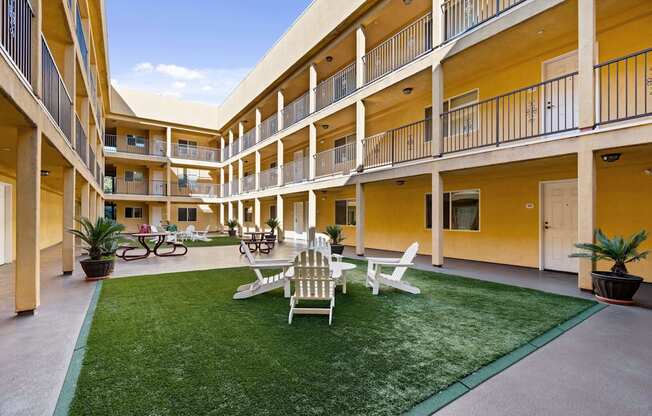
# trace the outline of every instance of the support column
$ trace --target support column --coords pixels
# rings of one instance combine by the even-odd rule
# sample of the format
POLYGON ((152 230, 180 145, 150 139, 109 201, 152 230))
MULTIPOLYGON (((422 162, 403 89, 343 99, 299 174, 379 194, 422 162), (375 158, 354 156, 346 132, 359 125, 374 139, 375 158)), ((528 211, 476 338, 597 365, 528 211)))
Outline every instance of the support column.
POLYGON ((364 56, 366 52, 366 35, 364 26, 359 25, 356 30, 356 86, 358 89, 364 86, 365 78, 365 71, 364 56))
POLYGON ((171 201, 166 201, 166 218, 169 224, 171 224, 173 223, 172 212, 172 205, 171 201))
POLYGON ((225 183, 225 172, 223 167, 221 168, 220 169, 220 197, 222 198, 226 197, 224 190, 226 188, 225 183))
POLYGON ((224 203, 220 203, 219 206, 219 219, 220 231, 224 233, 226 221, 225 218, 225 210, 224 203))
POLYGON ((171 164, 168 162, 166 165, 166 196, 171 196, 172 194, 172 173, 171 164))
POLYGON ((227 154, 225 154, 225 141, 224 137, 220 137, 220 147, 221 161, 224 161, 229 158, 227 154))
POLYGON ((317 200, 316 196, 316 192, 313 190, 309 190, 308 193, 308 242, 310 246, 315 241, 316 229, 317 200))
POLYGON ((233 148, 234 136, 234 134, 232 130, 229 130, 228 133, 229 153, 228 157, 230 158, 232 156, 236 153, 233 148))
POLYGON ((578 27, 578 92, 577 96, 579 100, 579 129, 592 129, 595 125, 595 81, 594 72, 596 41, 596 4, 595 0, 579 0, 578 5, 578 14, 579 18, 578 27))
POLYGON ((431 211, 432 225, 431 229, 432 239, 432 265, 439 267, 443 266, 443 195, 444 191, 443 186, 443 179, 435 161, 433 164, 432 178, 431 211))
POLYGON ((172 130, 169 126, 166 129, 166 156, 168 157, 172 157, 172 130))
POLYGON ((243 188, 244 168, 244 163, 242 159, 238 159, 238 181, 237 185, 238 189, 238 194, 242 194, 243 192, 243 188))
POLYGON ((96 195, 98 194, 96 192, 91 186, 90 190, 89 201, 89 219, 93 222, 95 222, 97 218, 97 206, 96 208, 97 199, 96 195))
POLYGON ((31 314, 40 304, 40 232, 41 152, 42 141, 40 128, 28 128, 18 130, 16 181, 16 229, 20 232, 20 237, 16 239, 15 288, 15 306, 17 314, 31 314))
POLYGON ((260 182, 261 162, 261 156, 260 151, 257 150, 255 153, 255 190, 258 191, 260 190, 260 182))
MULTIPOLYGON (((593 152, 588 145, 584 145, 582 149, 578 152, 578 238, 579 242, 586 243, 594 242, 594 236, 596 212, 596 164, 593 152)), ((578 288, 586 290, 592 290, 592 281, 591 274, 594 265, 591 259, 579 258, 578 288)))
POLYGON ((233 204, 233 202, 227 202, 227 207, 228 221, 234 219, 233 204))
MULTIPOLYGON (((229 163, 228 167, 229 185, 228 187, 229 191, 229 195, 232 196, 237 189, 237 186, 234 190, 233 183, 234 178, 233 165, 229 163)), ((229 215, 229 219, 233 219, 233 217, 229 215)))
POLYGON ((281 138, 277 142, 277 162, 278 176, 277 174, 278 187, 283 186, 284 182, 283 172, 284 158, 284 144, 281 138))
POLYGON ((284 129, 284 121, 283 117, 284 103, 285 102, 283 90, 279 90, 277 93, 277 121, 278 131, 280 131, 284 129))
POLYGON ((281 194, 277 194, 276 199, 276 216, 279 222, 277 230, 277 237, 279 242, 282 242, 284 239, 284 198, 281 194))
POLYGON ((432 0, 432 28, 433 26, 432 35, 432 46, 437 47, 445 41, 445 25, 444 14, 441 6, 442 0, 432 0))
POLYGON ((244 133, 244 123, 240 122, 239 121, 238 128, 238 133, 239 131, 238 138, 239 138, 238 142, 238 146, 237 153, 238 153, 242 152, 243 146, 243 138, 242 140, 244 133))
POLYGON ((360 256, 364 256, 365 252, 365 202, 364 185, 361 183, 356 183, 356 254, 360 256))
POLYGON ((444 89, 443 68, 441 61, 433 61, 432 70, 432 120, 431 124, 432 128, 431 134, 432 140, 432 145, 431 147, 433 156, 440 156, 443 151, 443 139, 442 134, 443 132, 441 115, 443 111, 443 104, 444 98, 443 93, 444 89))
POLYGON ((257 143, 260 141, 261 137, 261 132, 262 114, 260 108, 256 108, 255 111, 255 142, 257 143))
POLYGON ((244 219, 244 204, 242 200, 237 201, 238 218, 237 220, 239 224, 239 235, 241 236, 243 235, 244 219))
POLYGON ((104 216, 104 205, 103 200, 100 193, 96 193, 96 206, 97 218, 103 218, 104 216))
POLYGON ((68 231, 75 227, 75 207, 76 189, 75 185, 76 177, 76 171, 74 167, 64 167, 63 172, 63 216, 62 255, 62 268, 63 274, 70 274, 74 271, 75 257, 75 247, 74 236, 68 231))
POLYGON ((88 182, 83 182, 80 189, 81 197, 80 196, 81 202, 81 217, 90 219, 90 186, 88 182))
POLYGON ((317 73, 316 66, 314 63, 309 66, 309 107, 310 113, 316 112, 316 97, 317 77, 317 73))
POLYGON ((259 198, 255 198, 254 201, 254 219, 255 231, 262 231, 261 214, 261 202, 259 198))
POLYGON ((311 123, 309 126, 309 178, 310 180, 314 180, 316 175, 316 164, 317 142, 317 129, 315 124, 311 123))
POLYGON ((31 83, 34 94, 38 97, 42 97, 42 76, 41 72, 42 64, 42 44, 41 39, 43 14, 42 11, 42 0, 30 1, 31 8, 34 16, 31 21, 31 54, 30 58, 31 62, 31 83))
POLYGON ((365 138, 366 109, 363 100, 358 100, 360 101, 356 101, 356 169, 363 167, 364 161, 364 150, 363 141, 365 138))

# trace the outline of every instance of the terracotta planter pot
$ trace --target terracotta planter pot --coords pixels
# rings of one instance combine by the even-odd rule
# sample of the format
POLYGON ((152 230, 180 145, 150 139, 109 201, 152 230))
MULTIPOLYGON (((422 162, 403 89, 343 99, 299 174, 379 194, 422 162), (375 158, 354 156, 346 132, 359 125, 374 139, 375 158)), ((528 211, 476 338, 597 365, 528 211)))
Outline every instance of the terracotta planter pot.
POLYGON ((87 280, 100 280, 108 277, 111 273, 112 268, 114 264, 114 260, 112 257, 111 259, 93 260, 89 259, 81 260, 80 263, 86 275, 87 280))
POLYGON ((625 305, 634 304, 633 297, 639 288, 643 280, 641 277, 630 275, 621 275, 619 276, 612 272, 605 272, 597 271, 592 273, 592 279, 594 291, 598 299, 610 303, 621 304, 625 305))
POLYGON ((344 250, 344 246, 339 244, 331 244, 331 253, 333 254, 337 254, 342 255, 344 250))

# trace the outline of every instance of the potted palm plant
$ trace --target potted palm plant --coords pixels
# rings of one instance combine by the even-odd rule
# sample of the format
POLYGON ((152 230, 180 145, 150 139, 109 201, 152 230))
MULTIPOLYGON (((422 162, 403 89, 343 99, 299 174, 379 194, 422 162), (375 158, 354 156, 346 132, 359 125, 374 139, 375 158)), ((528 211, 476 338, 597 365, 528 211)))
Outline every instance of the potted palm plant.
POLYGON ((239 225, 238 221, 234 219, 228 220, 226 224, 229 230, 228 229, 228 234, 230 237, 234 237, 236 234, 236 229, 239 225))
POLYGON ((574 245, 585 252, 571 254, 571 257, 590 258, 594 261, 603 260, 614 262, 610 271, 596 271, 592 272, 593 289, 598 299, 611 303, 622 304, 632 304, 634 295, 639 288, 643 280, 641 277, 628 274, 627 264, 645 259, 650 251, 639 252, 638 248, 647 238, 647 232, 642 230, 625 240, 621 235, 609 239, 599 228, 595 234, 596 243, 581 243, 574 245))
POLYGON ((344 247, 341 243, 345 238, 342 233, 342 228, 338 225, 329 225, 326 229, 326 233, 329 237, 331 246, 331 254, 343 254, 344 247))
POLYGON ((277 218, 273 217, 275 218, 270 218, 267 220, 266 225, 270 227, 272 236, 273 235, 275 235, 275 231, 278 227, 280 223, 280 222, 277 218))
POLYGON ((80 230, 72 229, 68 231, 81 240, 89 258, 79 261, 85 273, 88 280, 95 280, 107 277, 111 272, 114 262, 114 253, 118 243, 121 239, 120 234, 124 230, 124 226, 112 220, 101 217, 97 219, 94 224, 87 218, 82 217, 76 220, 81 226, 80 230))

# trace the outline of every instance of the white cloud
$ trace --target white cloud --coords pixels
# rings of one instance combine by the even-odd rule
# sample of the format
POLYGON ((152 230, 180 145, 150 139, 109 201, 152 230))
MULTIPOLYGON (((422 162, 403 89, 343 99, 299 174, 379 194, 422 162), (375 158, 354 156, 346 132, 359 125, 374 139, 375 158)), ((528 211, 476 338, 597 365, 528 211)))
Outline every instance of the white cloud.
POLYGON ((187 83, 179 81, 177 81, 172 84, 174 89, 182 89, 186 87, 187 85, 187 83))
POLYGON ((133 70, 135 71, 133 72, 148 73, 154 71, 154 67, 151 63, 147 62, 143 62, 134 66, 133 70))
POLYGON ((198 70, 188 68, 180 66, 175 65, 163 64, 158 64, 156 67, 156 71, 160 73, 168 76, 175 79, 190 80, 196 80, 204 78, 204 75, 198 70))
POLYGON ((209 92, 213 90, 213 87, 209 85, 206 85, 202 87, 201 90, 205 92, 209 92))

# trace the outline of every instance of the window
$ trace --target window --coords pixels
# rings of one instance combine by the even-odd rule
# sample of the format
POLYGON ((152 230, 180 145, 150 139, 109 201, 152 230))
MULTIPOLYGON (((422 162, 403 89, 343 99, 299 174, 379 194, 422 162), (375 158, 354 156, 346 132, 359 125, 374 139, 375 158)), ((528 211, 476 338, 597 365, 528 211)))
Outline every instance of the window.
POLYGON ((277 162, 271 162, 270 165, 270 169, 276 168, 277 166, 277 162))
POLYGON ((425 142, 428 142, 432 140, 432 107, 427 107, 424 111, 424 117, 425 121, 424 126, 425 131, 424 132, 425 142))
POLYGON ((144 180, 144 175, 142 172, 136 171, 125 171, 125 181, 128 182, 143 182, 144 180))
POLYGON ((142 219, 143 217, 143 211, 141 207, 125 207, 125 218, 132 219, 142 219))
POLYGON ((244 217, 244 222, 249 223, 253 222, 253 207, 250 206, 245 208, 244 217))
POLYGON ((334 145, 334 160, 336 164, 337 164, 353 160, 355 159, 355 146, 346 146, 356 142, 355 135, 351 135, 335 140, 334 145))
POLYGON ((478 102, 479 96, 479 89, 471 91, 444 101, 443 106, 443 112, 449 115, 443 119, 443 137, 467 134, 474 132, 477 128, 477 109, 475 106, 466 108, 460 111, 461 108, 466 107, 478 102))
POLYGON ((356 205, 355 201, 349 200, 339 200, 335 202, 335 223, 338 225, 345 225, 352 226, 356 225, 356 205))
POLYGON ((144 137, 129 135, 127 135, 127 145, 129 146, 141 148, 145 148, 145 145, 146 141, 144 137))
POLYGON ((183 139, 179 139, 178 142, 180 148, 196 148, 197 146, 197 142, 195 141, 187 140, 183 139))
POLYGON ((271 205, 269 208, 269 218, 277 218, 277 206, 275 205, 271 205))
POLYGON ((193 155, 197 153, 197 142, 183 139, 179 139, 178 142, 179 151, 179 155, 182 156, 193 155))
MULTIPOLYGON (((479 222, 480 190, 466 190, 462 191, 447 192, 443 194, 442 203, 443 207, 443 229, 450 230, 479 231, 479 222)), ((432 196, 427 194, 425 200, 425 206, 426 228, 432 228, 432 196)))
POLYGON ((114 220, 115 222, 117 219, 117 208, 115 203, 107 202, 106 201, 104 208, 104 214, 105 218, 114 220))
POLYGON ((179 207, 178 210, 178 221, 181 222, 193 222, 197 221, 197 208, 191 208, 179 207))

